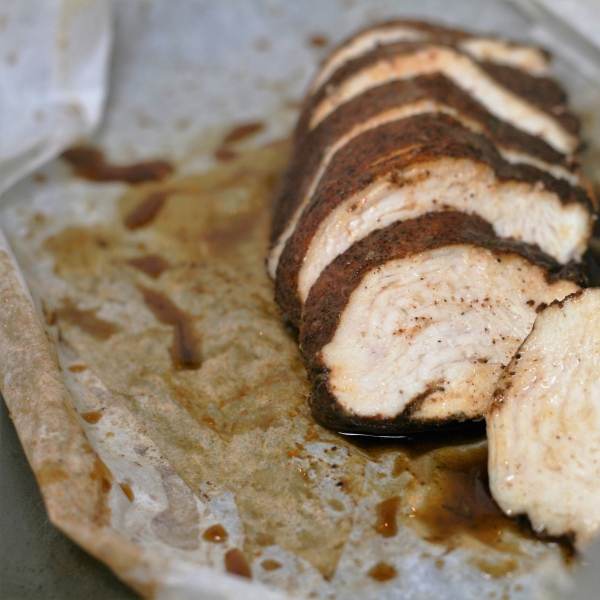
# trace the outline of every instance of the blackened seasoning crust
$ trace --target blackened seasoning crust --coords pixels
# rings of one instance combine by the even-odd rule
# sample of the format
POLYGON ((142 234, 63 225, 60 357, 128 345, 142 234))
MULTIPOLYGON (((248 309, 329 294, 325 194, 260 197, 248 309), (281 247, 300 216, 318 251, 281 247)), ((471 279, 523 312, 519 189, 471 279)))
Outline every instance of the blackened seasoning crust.
MULTIPOLYGON (((498 84, 539 109, 557 121, 568 133, 576 133, 579 127, 577 119, 565 108, 565 96, 560 87, 549 78, 535 77, 518 69, 492 63, 488 61, 481 63, 469 57, 478 67, 498 84), (539 92, 535 89, 536 83, 550 95, 547 99, 543 99, 543 92, 539 92)), ((390 61, 399 56, 406 56, 437 48, 447 48, 461 55, 468 56, 452 45, 437 42, 402 42, 381 46, 344 64, 338 69, 312 94, 306 98, 295 132, 296 143, 300 143, 311 129, 311 122, 317 108, 333 91, 350 78, 382 61, 390 61)))
MULTIPOLYGON (((392 417, 366 416, 344 409, 330 388, 330 366, 323 362, 322 349, 332 341, 351 297, 368 275, 392 262, 426 254, 437 249, 453 246, 481 248, 492 256, 491 262, 510 260, 511 256, 523 258, 531 269, 542 268, 549 286, 556 283, 569 294, 577 289, 575 285, 563 281, 564 268, 534 247, 513 241, 497 238, 490 225, 478 217, 456 212, 445 212, 425 215, 413 220, 395 223, 390 227, 375 232, 353 246, 327 267, 313 287, 308 297, 300 325, 300 343, 310 381, 313 385, 313 394, 310 401, 315 417, 324 424, 337 430, 379 433, 398 432, 449 425, 474 417, 458 412, 449 418, 439 419, 415 417, 423 402, 434 394, 443 392, 443 384, 431 384, 413 398, 401 412, 392 417)), ((582 278, 568 272, 569 281, 583 283, 582 278)), ((535 319, 535 307, 530 305, 531 320, 535 319)), ((536 304, 540 298, 531 298, 536 304)))
POLYGON ((512 43, 492 36, 483 37, 463 31, 453 30, 431 24, 408 20, 397 20, 379 24, 359 32, 345 41, 333 51, 324 63, 321 71, 312 83, 311 90, 315 90, 337 69, 350 60, 358 57, 379 46, 405 41, 429 41, 456 47, 481 60, 492 60, 501 64, 507 64, 540 75, 548 73, 550 57, 549 53, 538 47, 512 43))
POLYGON ((400 26, 405 26, 422 32, 427 34, 429 40, 436 41, 443 44, 454 45, 463 40, 474 37, 474 34, 461 30, 454 29, 441 26, 431 23, 421 21, 406 19, 407 20, 393 20, 377 25, 377 28, 392 28, 400 26))
POLYGON ((402 53, 407 54, 414 53, 430 47, 430 42, 400 42, 399 43, 378 47, 377 49, 344 64, 337 70, 333 74, 319 89, 305 99, 295 131, 295 141, 298 145, 310 131, 309 124, 315 108, 327 97, 331 90, 335 88, 350 76, 356 73, 362 69, 375 63, 379 58, 402 53))
POLYGON ((382 434, 445 427, 484 418, 499 375, 531 329, 537 313, 545 306, 579 290, 585 282, 577 262, 585 250, 593 224, 593 206, 573 155, 579 146, 578 123, 566 107, 564 91, 547 76, 550 58, 541 50, 410 21, 381 24, 359 33, 333 52, 313 84, 297 124, 294 157, 275 212, 268 269, 275 282, 275 298, 300 331, 300 343, 313 393, 310 403, 317 420, 340 431, 382 434))
POLYGON ((553 79, 546 77, 537 77, 516 68, 486 61, 479 64, 488 74, 505 87, 556 118, 566 130, 576 135, 579 135, 580 123, 576 116, 572 114, 567 105, 567 97, 561 86, 553 79))
MULTIPOLYGON (((503 160, 491 142, 481 135, 473 134, 447 115, 424 114, 387 124, 361 134, 338 152, 321 181, 310 204, 305 210, 294 233, 287 242, 279 263, 275 288, 277 301, 289 315, 293 322, 299 323, 302 303, 298 294, 298 275, 314 235, 325 218, 339 205, 367 187, 376 180, 386 177, 398 187, 415 183, 402 177, 402 172, 418 164, 443 159, 466 159, 487 165, 494 171, 499 182, 516 181, 537 184, 558 197, 563 204, 579 203, 591 212, 590 201, 583 189, 571 185, 531 166, 511 164, 503 160)), ((483 197, 476 202, 485 203, 487 198, 483 197)), ((439 210, 445 208, 441 197, 439 210)))
POLYGON ((309 133, 297 147, 286 176, 286 181, 274 213, 271 241, 275 242, 306 195, 328 149, 356 126, 385 112, 412 102, 431 100, 448 106, 480 125, 483 134, 500 147, 517 151, 550 164, 554 164, 567 168, 572 168, 565 156, 538 137, 531 135, 492 115, 487 109, 442 74, 432 74, 394 82, 371 89, 341 106, 309 133))

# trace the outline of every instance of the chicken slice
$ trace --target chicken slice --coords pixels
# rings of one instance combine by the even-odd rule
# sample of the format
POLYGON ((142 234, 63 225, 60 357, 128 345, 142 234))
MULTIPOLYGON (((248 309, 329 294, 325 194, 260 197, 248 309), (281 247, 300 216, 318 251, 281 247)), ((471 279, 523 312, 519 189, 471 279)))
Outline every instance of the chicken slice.
POLYGON ((362 31, 340 45, 326 60, 311 87, 312 93, 334 72, 346 63, 380 46, 406 41, 435 41, 452 44, 478 60, 483 60, 520 68, 534 75, 547 75, 549 71, 549 55, 538 47, 511 43, 492 37, 481 37, 417 21, 399 20, 380 24, 362 31))
POLYGON ((529 164, 578 186, 580 177, 567 162, 565 156, 557 152, 537 137, 531 136, 496 118, 443 75, 434 74, 390 83, 370 90, 339 107, 300 143, 289 169, 286 184, 278 201, 273 219, 272 244, 267 261, 267 269, 271 278, 275 278, 279 259, 287 241, 294 231, 318 184, 335 154, 349 142, 362 133, 385 123, 424 113, 442 113, 450 115, 471 131, 484 135, 494 143, 505 160, 512 163, 529 164))
POLYGON ((480 37, 465 38, 456 45, 459 49, 479 61, 487 61, 520 69, 534 76, 548 76, 550 71, 550 58, 548 54, 538 47, 534 46, 517 44, 494 38, 480 37))
POLYGON ((580 127, 579 119, 569 110, 567 103, 567 96, 565 90, 553 79, 549 77, 533 77, 526 71, 506 65, 502 65, 489 61, 483 61, 478 63, 496 82, 517 95, 522 97, 535 106, 556 118, 562 127, 574 135, 578 135, 580 127))
POLYGON ((335 260, 322 274, 309 295, 300 326, 300 343, 313 389, 311 405, 317 419, 338 430, 382 433, 403 431, 483 418, 499 374, 532 328, 538 306, 579 290, 575 281, 560 278, 558 264, 533 247, 496 237, 490 225, 480 218, 454 212, 442 212, 395 224, 370 235, 335 260))
POLYGON ((532 330, 500 378, 487 419, 490 487, 493 497, 508 515, 528 514, 535 530, 546 535, 572 537, 579 548, 586 546, 600 530, 600 289, 587 289, 549 306, 540 312, 532 330))
MULTIPOLYGON (((535 85, 522 86, 521 93, 517 93, 516 85, 521 84, 527 75, 523 74, 518 80, 510 79, 514 84, 512 90, 501 84, 475 60, 451 47, 431 44, 413 43, 402 43, 382 47, 346 65, 335 73, 313 96, 298 125, 297 133, 313 129, 339 106, 369 89, 393 81, 406 79, 425 74, 441 73, 467 92, 493 115, 532 135, 539 136, 559 152, 571 155, 579 146, 579 140, 575 132, 569 130, 573 119, 561 103, 560 110, 544 110, 530 101, 526 96, 535 85), (569 127, 564 126, 561 121, 566 115, 569 127)), ((528 76, 534 84, 536 79, 528 76)))
POLYGON ((532 167, 511 165, 503 160, 488 140, 468 131, 447 115, 422 115, 385 125, 362 134, 338 152, 281 254, 275 286, 276 300, 295 323, 299 321, 303 305, 312 286, 326 266, 353 244, 378 229, 386 227, 395 221, 410 219, 429 211, 457 210, 477 214, 492 223, 496 234, 535 244, 562 263, 579 259, 587 244, 593 221, 591 203, 585 192, 532 167))

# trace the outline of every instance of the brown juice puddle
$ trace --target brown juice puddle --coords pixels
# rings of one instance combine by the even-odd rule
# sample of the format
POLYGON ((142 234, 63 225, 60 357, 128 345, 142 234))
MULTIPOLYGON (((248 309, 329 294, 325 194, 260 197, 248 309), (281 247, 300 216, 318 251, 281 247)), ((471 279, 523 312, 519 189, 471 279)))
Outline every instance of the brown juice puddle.
POLYGON ((215 158, 220 161, 225 162, 234 160, 238 157, 238 153, 228 147, 220 147, 215 150, 215 158))
POLYGON ((452 549, 461 544, 461 539, 470 538, 494 549, 518 555, 522 554, 516 539, 539 540, 525 519, 511 519, 504 514, 492 498, 489 488, 487 466, 488 451, 483 426, 475 425, 453 432, 434 432, 396 441, 382 441, 375 438, 354 438, 357 446, 375 460, 390 452, 395 454, 391 476, 397 478, 406 473, 410 476, 402 501, 398 498, 391 498, 374 507, 377 517, 376 530, 382 535, 389 536, 394 529, 396 514, 413 526, 426 539, 452 549), (405 513, 397 509, 408 504, 409 512, 405 513))
POLYGON ((170 268, 170 263, 159 255, 155 254, 151 254, 137 258, 129 259, 128 263, 152 278, 156 279, 166 270, 170 268))
POLYGON ((253 221, 256 215, 242 215, 241 217, 232 219, 226 228, 215 228, 204 236, 205 239, 214 253, 224 255, 236 250, 240 243, 245 240, 251 235, 253 228, 253 221))
POLYGON ((384 537, 392 537, 396 535, 398 531, 397 518, 397 514, 401 501, 400 497, 396 496, 383 501, 376 506, 377 521, 374 527, 375 531, 384 537))
POLYGON ((322 48, 328 45, 329 41, 328 38, 322 35, 318 34, 317 34, 310 37, 309 42, 310 45, 317 48, 322 48))
POLYGON ((77 327, 98 340, 106 340, 120 329, 116 324, 97 318, 95 310, 80 310, 71 299, 67 298, 63 300, 63 305, 55 311, 57 318, 77 327))
POLYGON ((218 524, 210 527, 206 530, 202 536, 204 540, 214 543, 221 543, 225 542, 228 538, 227 532, 222 525, 218 524))
POLYGON ((139 285, 137 287, 142 294, 146 304, 160 322, 169 325, 173 325, 173 342, 170 349, 170 353, 174 368, 178 370, 192 370, 200 368, 202 361, 199 338, 194 331, 192 318, 176 306, 168 297, 161 293, 146 287, 139 285))
POLYGON ((251 123, 243 124, 235 127, 227 134, 225 136, 223 140, 222 145, 233 143, 249 137, 256 134, 264 129, 264 124, 261 122, 253 122, 251 123))
POLYGON ((261 562, 261 564, 262 568, 267 571, 273 571, 278 569, 282 567, 281 562, 280 564, 277 560, 267 559, 261 562))
POLYGON ((397 572, 394 567, 383 562, 379 562, 370 569, 368 573, 369 577, 370 577, 376 581, 381 582, 389 581, 397 576, 397 572))
POLYGON ((519 564, 515 558, 510 557, 503 560, 492 562, 482 558, 475 558, 470 561, 471 564, 479 569, 484 574, 493 578, 502 578, 518 570, 519 564))
POLYGON ((139 183, 147 181, 158 181, 164 179, 172 173, 174 168, 169 162, 162 160, 149 161, 123 166, 113 165, 105 161, 103 152, 97 149, 88 147, 70 148, 62 153, 62 158, 71 164, 77 176, 94 181, 121 181, 129 183, 139 183))
POLYGON ((114 478, 111 472, 101 458, 97 456, 96 460, 94 472, 92 474, 92 478, 96 480, 101 482, 101 488, 103 493, 108 493, 112 489, 112 485, 114 478))
POLYGON ((263 130, 265 125, 261 122, 254 122, 236 126, 225 135, 220 145, 215 151, 215 157, 220 161, 224 162, 231 161, 237 158, 239 155, 231 146, 242 140, 250 137, 263 130))
POLYGON ((98 411, 91 411, 93 412, 89 412, 81 413, 81 418, 85 421, 90 424, 96 424, 102 418, 103 414, 102 412, 98 411))
POLYGON ((121 483, 119 484, 121 488, 130 502, 133 502, 135 497, 132 489, 129 483, 121 483))
MULTIPOLYGON (((64 276, 81 278, 100 277, 107 269, 105 262, 109 257, 111 253, 118 249, 119 239, 116 234, 118 227, 112 226, 110 228, 104 227, 86 228, 68 227, 58 234, 47 238, 43 243, 44 250, 50 252, 55 259, 54 272, 60 279, 64 276)), ((51 321, 55 320, 57 315, 43 311, 51 321)))
POLYGON ((467 535, 489 546, 506 551, 517 551, 515 544, 505 540, 505 534, 509 531, 519 534, 527 534, 518 521, 507 518, 494 501, 489 490, 487 470, 487 444, 482 443, 466 449, 460 448, 443 448, 436 451, 436 467, 432 472, 425 501, 422 506, 415 507, 414 518, 426 527, 428 540, 450 545, 461 535, 467 535))
POLYGON ((134 230, 152 223, 156 217, 163 208, 168 197, 172 192, 168 190, 152 193, 129 213, 125 217, 123 221, 125 227, 130 230, 134 230))
POLYGON ((68 367, 68 370, 75 373, 82 372, 86 370, 87 370, 87 366, 83 365, 72 365, 68 367))
POLYGON ((225 555, 225 568, 227 572, 246 578, 252 579, 252 574, 249 566, 242 552, 239 549, 235 548, 228 551, 225 555))

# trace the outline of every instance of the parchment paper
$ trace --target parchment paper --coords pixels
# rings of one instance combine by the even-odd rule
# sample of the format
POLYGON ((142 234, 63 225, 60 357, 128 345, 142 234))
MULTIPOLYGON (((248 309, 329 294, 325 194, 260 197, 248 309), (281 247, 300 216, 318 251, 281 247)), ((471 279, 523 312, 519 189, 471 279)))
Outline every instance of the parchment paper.
MULTIPOLYGON (((465 454, 480 453, 484 442, 474 439, 452 448, 431 448, 416 454, 407 445, 360 446, 314 424, 305 403, 308 389, 294 337, 280 320, 262 264, 268 232, 269 204, 289 151, 287 138, 309 79, 328 47, 370 22, 401 16, 415 16, 525 40, 530 23, 507 4, 482 2, 475 17, 472 2, 454 2, 451 14, 442 2, 288 2, 257 1, 240 3, 184 0, 128 0, 115 3, 115 44, 105 119, 91 143, 103 149, 111 162, 124 164, 159 158, 174 163, 175 173, 163 181, 129 185, 119 182, 92 182, 76 177, 65 160, 53 161, 3 195, 0 220, 33 299, 34 310, 8 252, 0 253, 3 309, 0 346, 8 359, 2 362, 2 391, 43 493, 51 521, 148 598, 283 598, 288 597, 391 598, 548 597, 569 578, 560 547, 502 525, 501 543, 458 533, 439 541, 410 521, 410 510, 426 501, 440 464, 449 473, 465 454), (227 148, 236 156, 220 166, 214 154, 233 125, 259 121, 265 128, 227 148), (124 225, 126 216, 156 193, 164 197, 164 206, 153 222, 132 230, 124 225), (178 369, 175 356, 184 338, 198 351, 198 369, 178 369), (380 504, 396 499, 397 530, 392 536, 378 520, 380 504), (166 267, 154 278, 130 261, 158 255, 166 267), (205 533, 220 524, 228 537, 218 544, 205 533), (253 581, 230 574, 250 569, 253 581)), ((598 90, 567 64, 557 64, 557 75, 565 82, 592 138, 598 139, 598 90)), ((592 165, 599 152, 592 143, 586 156, 592 165)))
POLYGON ((18 180, 55 156, 64 148, 91 133, 99 124, 106 94, 110 52, 113 36, 110 0, 29 0, 25 2, 3 1, 0 6, 0 80, 3 90, 0 94, 0 194, 18 180))

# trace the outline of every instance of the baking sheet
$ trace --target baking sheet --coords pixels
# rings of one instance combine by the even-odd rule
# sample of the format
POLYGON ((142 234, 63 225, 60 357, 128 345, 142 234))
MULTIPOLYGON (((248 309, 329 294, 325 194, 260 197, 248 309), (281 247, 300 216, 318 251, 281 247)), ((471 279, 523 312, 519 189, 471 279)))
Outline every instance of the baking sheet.
MULTIPOLYGON (((269 508, 286 516, 286 523, 271 522, 275 540, 259 539, 262 525, 253 526, 250 514, 261 502, 240 490, 253 479, 247 471, 232 485, 203 478, 207 459, 216 473, 228 471, 217 455, 183 452, 156 422, 173 422, 176 435, 193 438, 200 448, 220 447, 224 433, 214 435, 216 416, 182 410, 159 385, 129 394, 109 374, 123 368, 125 355, 135 366, 148 360, 143 351, 123 354, 112 365, 81 328, 68 323, 68 313, 63 311, 62 341, 57 344, 64 380, 79 413, 104 413, 96 424, 80 421, 90 443, 118 481, 133 489, 136 500, 130 503, 123 488, 114 484, 110 491, 111 525, 120 539, 144 550, 144 570, 122 564, 105 552, 105 561, 143 592, 161 597, 193 597, 200 591, 219 597, 268 597, 256 580, 272 588, 274 597, 302 589, 303 595, 351 597, 475 597, 491 592, 526 598, 543 595, 565 576, 560 549, 527 539, 524 543, 533 558, 512 571, 501 554, 493 555, 497 570, 471 564, 480 547, 448 549, 448 545, 425 542, 415 529, 400 523, 400 534, 385 540, 373 530, 377 504, 396 495, 408 482, 393 476, 398 448, 368 451, 310 424, 304 403, 285 421, 286 404, 260 409, 272 420, 262 427, 247 428, 249 419, 225 420, 223 427, 244 426, 235 456, 285 448, 285 460, 265 463, 267 493, 271 469, 292 468, 291 486, 314 486, 317 498, 330 502, 323 516, 315 499, 269 508), (250 586, 223 573, 225 552, 241 547, 251 561, 255 583, 250 586), (329 538, 301 541, 290 518, 312 510, 329 538), (198 515, 195 541, 171 521, 173 504, 198 515), (372 486, 372 491, 349 493, 334 489, 343 477, 331 477, 334 463, 349 477, 372 486), (400 575, 384 585, 365 574, 379 562, 392 563, 400 575), (203 531, 220 522, 230 534, 226 547, 200 540, 203 531), (168 544, 150 525, 159 514, 167 525, 168 544), (270 559, 283 566, 271 571, 261 565, 270 559), (86 364, 87 370, 68 370, 86 364)), ((288 136, 300 99, 316 63, 330 45, 370 21, 399 16, 418 16, 526 39, 529 23, 508 5, 484 2, 473 24, 471 3, 456 3, 456 12, 441 19, 440 3, 423 3, 417 8, 406 3, 301 3, 250 2, 233 6, 209 2, 116 2, 116 45, 106 120, 94 140, 114 162, 131 162, 160 157, 176 164, 175 178, 153 188, 131 188, 121 183, 92 183, 75 178, 64 161, 52 163, 4 195, 0 218, 42 315, 42 296, 51 310, 64 309, 66 296, 86 299, 78 308, 95 312, 98 319, 141 330, 154 322, 152 312, 133 305, 127 283, 102 259, 95 264, 73 261, 73 256, 94 257, 86 245, 101 230, 116 247, 114 260, 133 257, 136 245, 117 231, 123 215, 149 192, 176 186, 180 208, 201 200, 221 209, 221 213, 194 212, 199 238, 207 235, 205 225, 229 226, 236 213, 258 215, 251 230, 257 236, 247 257, 233 261, 248 277, 261 278, 260 237, 266 235, 265 204, 267 189, 285 162, 286 144, 274 144, 204 179, 194 176, 215 166, 214 151, 233 124, 261 121, 266 128, 235 149, 241 153, 288 136), (250 177, 232 186, 236 167, 244 161, 250 177), (71 232, 87 228, 92 237, 66 239, 71 232)), ((291 394, 302 400, 307 392, 293 339, 287 339, 268 296, 227 316, 217 332, 218 312, 205 293, 197 306, 180 279, 172 282, 178 304, 213 317, 203 335, 248 335, 248 322, 258 329, 251 334, 270 332, 290 369, 280 388, 272 387, 271 403, 291 394)), ((570 87, 591 137, 598 122, 592 108, 598 92, 569 67, 558 65, 558 75, 570 87)), ((163 241, 181 221, 181 215, 173 214, 159 233, 163 241)), ((134 237, 135 243, 161 248, 155 232, 134 237)), ((157 327, 165 349, 169 347, 170 327, 157 327)), ((229 372, 240 373, 244 357, 229 372)), ((157 361, 170 366, 166 352, 157 361)), ((593 144, 587 156, 598 158, 593 144)), ((57 338, 54 324, 46 328, 57 338)), ((258 286, 266 295, 265 281, 258 286)))

